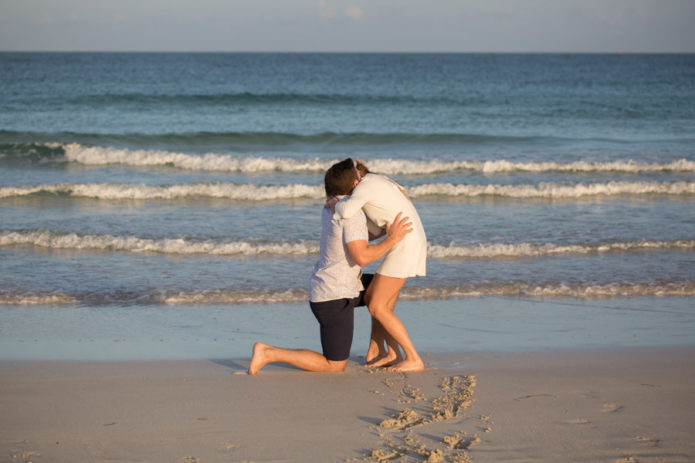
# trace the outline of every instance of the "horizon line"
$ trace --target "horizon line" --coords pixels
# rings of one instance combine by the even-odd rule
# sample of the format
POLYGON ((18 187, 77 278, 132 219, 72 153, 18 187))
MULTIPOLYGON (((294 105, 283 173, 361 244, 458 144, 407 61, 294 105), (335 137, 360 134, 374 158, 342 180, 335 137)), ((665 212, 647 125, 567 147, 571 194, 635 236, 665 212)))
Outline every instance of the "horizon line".
POLYGON ((315 51, 307 50, 303 51, 275 50, 256 51, 252 50, 4 50, 0 49, 0 53, 113 53, 172 54, 453 54, 527 54, 531 55, 550 54, 556 55, 567 54, 587 55, 591 54, 598 55, 636 55, 695 54, 695 51, 626 51, 622 50, 606 51, 390 51, 386 50, 382 51, 315 51))

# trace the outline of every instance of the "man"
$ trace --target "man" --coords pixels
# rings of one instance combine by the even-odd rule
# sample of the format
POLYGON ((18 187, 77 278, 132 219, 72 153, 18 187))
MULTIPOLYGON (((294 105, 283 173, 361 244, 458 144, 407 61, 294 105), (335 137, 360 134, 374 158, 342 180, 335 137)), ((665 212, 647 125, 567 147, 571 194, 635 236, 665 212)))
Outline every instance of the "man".
MULTIPOLYGON (((350 242, 366 242, 369 238, 365 213, 359 213, 348 219, 337 219, 329 208, 322 208, 322 231, 319 257, 310 280, 309 295, 311 309, 319 323, 323 354, 306 349, 288 349, 257 342, 253 348, 253 355, 247 372, 252 375, 258 373, 266 364, 277 362, 286 363, 308 371, 319 372, 341 372, 346 368, 352 342, 354 322, 354 306, 364 305, 362 297, 372 275, 362 275, 361 267, 380 258, 412 230, 408 217, 402 218, 398 215, 386 231, 387 237, 379 243, 347 247, 350 242)), ((324 181, 326 194, 329 198, 354 188, 357 183, 354 163, 349 159, 334 165, 326 172, 324 181)))

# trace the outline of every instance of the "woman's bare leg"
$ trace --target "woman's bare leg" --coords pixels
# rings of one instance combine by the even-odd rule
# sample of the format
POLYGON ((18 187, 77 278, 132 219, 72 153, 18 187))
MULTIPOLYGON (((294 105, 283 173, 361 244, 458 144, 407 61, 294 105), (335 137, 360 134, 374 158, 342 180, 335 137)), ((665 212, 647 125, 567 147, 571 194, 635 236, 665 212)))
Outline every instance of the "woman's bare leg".
POLYGON ((369 345, 365 359, 366 363, 366 366, 371 366, 375 362, 386 356, 388 352, 388 349, 385 344, 385 331, 379 322, 373 317, 371 317, 371 331, 369 345))
MULTIPOLYGON (((399 348, 398 344, 392 336, 386 331, 378 320, 372 316, 371 319, 371 328, 370 341, 365 359, 366 367, 379 367, 386 366, 401 361, 403 357, 399 348)), ((371 284, 365 293, 365 302, 368 307, 370 303, 373 288, 371 284)), ((398 298, 398 291, 389 301, 389 305, 391 312, 393 312, 398 298)))
MULTIPOLYGON (((379 332, 383 340, 382 345, 385 341, 386 347, 383 355, 373 360, 372 363, 368 364, 369 367, 378 367, 389 366, 403 360, 403 356, 397 342, 384 328, 379 321, 372 317, 373 322, 378 326, 379 332)), ((398 297, 398 292, 389 300, 388 305, 389 309, 393 314, 398 297)))
MULTIPOLYGON (((371 329, 369 345, 365 359, 365 366, 369 367, 378 366, 373 364, 388 356, 388 345, 386 341, 388 335, 378 320, 372 316, 371 319, 371 329)), ((365 304, 369 306, 373 289, 373 285, 370 284, 366 290, 364 296, 365 304)))
POLYGON ((406 280, 405 278, 395 278, 382 275, 377 273, 370 285, 370 296, 368 307, 371 314, 381 324, 384 329, 403 350, 406 358, 394 364, 392 368, 397 371, 419 371, 424 369, 424 365, 415 348, 404 326, 393 311, 399 292, 406 280))

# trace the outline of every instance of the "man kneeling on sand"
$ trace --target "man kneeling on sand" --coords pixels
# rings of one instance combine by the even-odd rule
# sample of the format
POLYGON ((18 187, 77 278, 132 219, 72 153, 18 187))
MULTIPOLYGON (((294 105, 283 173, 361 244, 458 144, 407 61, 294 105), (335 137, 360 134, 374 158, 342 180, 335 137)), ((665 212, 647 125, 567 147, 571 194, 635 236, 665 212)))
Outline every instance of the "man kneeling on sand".
MULTIPOLYGON (((258 342, 253 346, 253 354, 248 370, 248 374, 257 374, 267 363, 282 362, 308 371, 319 372, 343 372, 347 364, 352 342, 354 322, 354 307, 364 305, 364 293, 374 275, 362 274, 361 267, 379 259, 412 230, 408 217, 402 218, 398 215, 391 226, 387 226, 385 239, 375 244, 368 244, 369 239, 379 238, 369 234, 365 214, 361 211, 348 219, 335 219, 332 211, 327 208, 322 208, 322 229, 319 258, 314 268, 309 287, 309 300, 312 311, 319 323, 323 355, 310 350, 281 348, 258 342)), ((342 192, 352 190, 356 183, 353 163, 343 161, 332 166, 325 174, 325 190, 328 198, 338 195, 342 192)))

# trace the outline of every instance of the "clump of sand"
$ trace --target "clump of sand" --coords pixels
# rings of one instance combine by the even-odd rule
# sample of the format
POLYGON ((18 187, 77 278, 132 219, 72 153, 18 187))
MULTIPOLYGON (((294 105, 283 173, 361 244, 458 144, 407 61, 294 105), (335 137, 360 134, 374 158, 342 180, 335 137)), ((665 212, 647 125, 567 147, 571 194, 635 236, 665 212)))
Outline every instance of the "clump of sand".
POLYGON ((465 433, 458 433, 458 432, 450 436, 445 436, 443 439, 443 443, 447 444, 449 448, 454 449, 462 449, 466 450, 474 444, 480 443, 481 439, 476 436, 472 437, 468 437, 465 433))
POLYGON ((380 423, 380 427, 387 428, 405 429, 427 423, 427 419, 412 409, 406 408, 399 413, 395 418, 385 420, 380 423))
MULTIPOLYGON (((464 432, 457 432, 452 435, 443 436, 440 448, 428 448, 413 432, 414 428, 426 427, 444 421, 463 418, 465 409, 472 404, 475 381, 474 376, 451 376, 442 378, 439 384, 440 394, 434 398, 420 412, 411 407, 405 408, 390 418, 381 421, 378 427, 386 432, 378 432, 383 442, 382 448, 371 450, 362 461, 375 462, 385 462, 412 456, 427 463, 469 463, 470 460, 466 452, 472 445, 481 442, 477 436, 469 436, 464 432)), ((398 403, 427 400, 421 390, 407 383, 398 388, 398 380, 408 380, 404 375, 396 378, 389 378, 383 382, 397 398, 398 403)))

